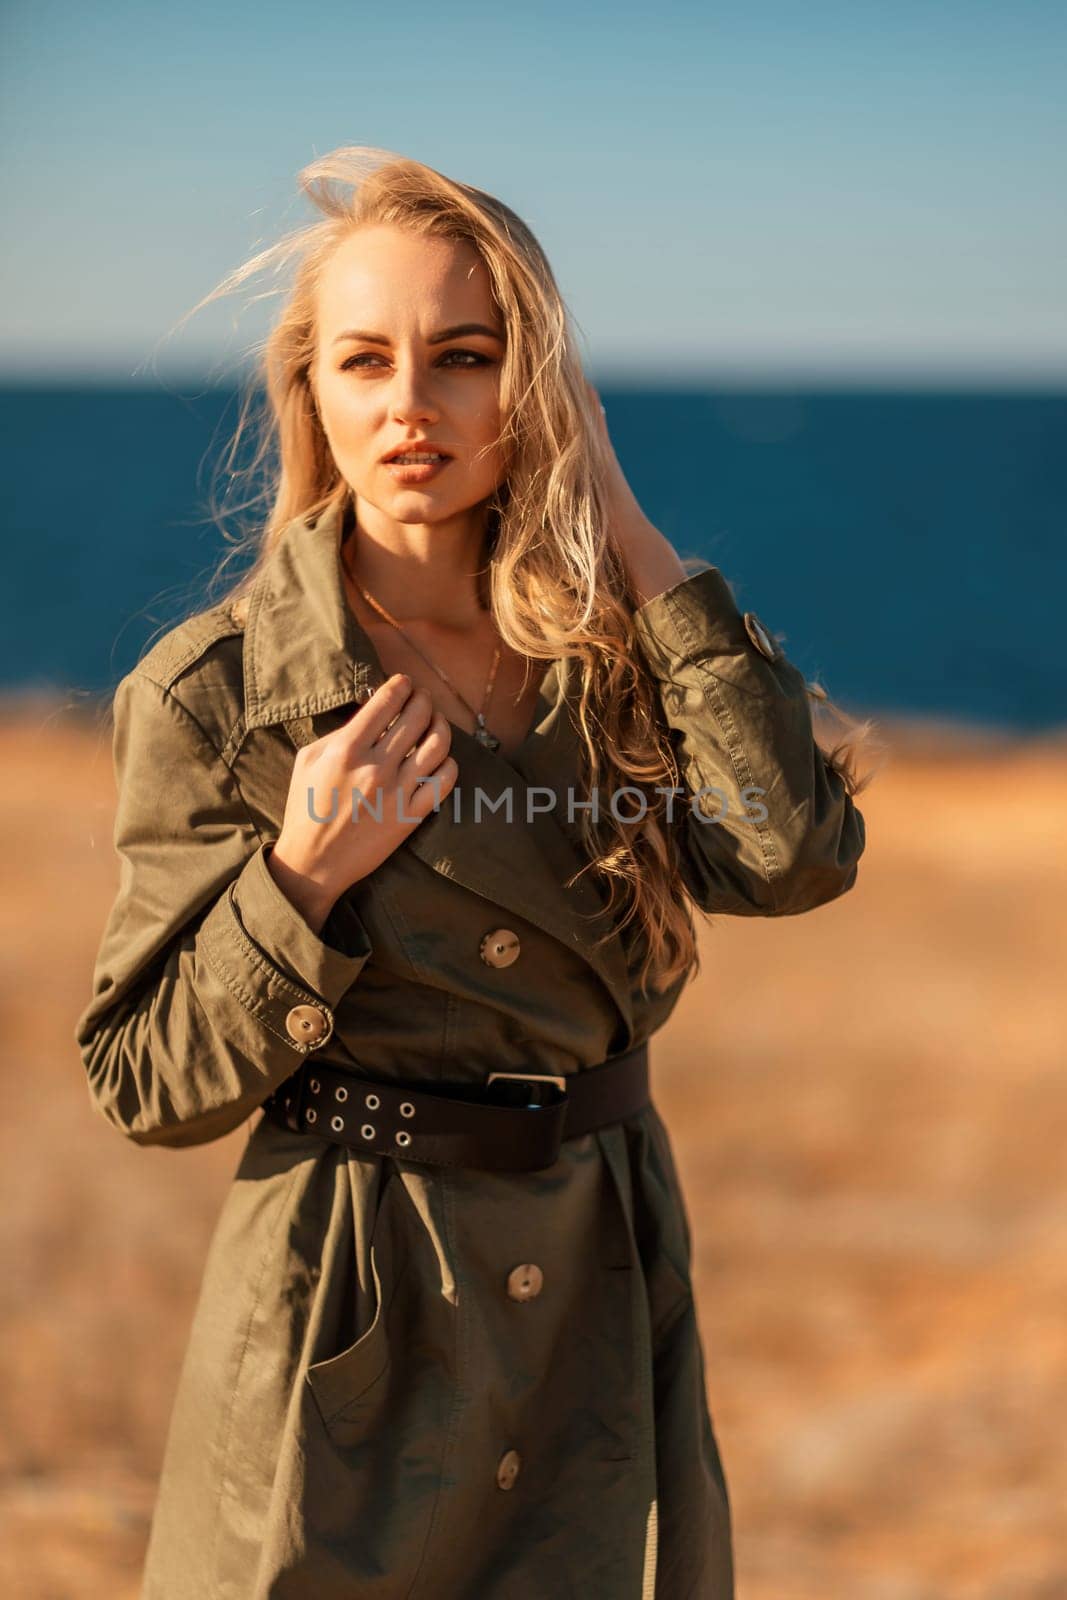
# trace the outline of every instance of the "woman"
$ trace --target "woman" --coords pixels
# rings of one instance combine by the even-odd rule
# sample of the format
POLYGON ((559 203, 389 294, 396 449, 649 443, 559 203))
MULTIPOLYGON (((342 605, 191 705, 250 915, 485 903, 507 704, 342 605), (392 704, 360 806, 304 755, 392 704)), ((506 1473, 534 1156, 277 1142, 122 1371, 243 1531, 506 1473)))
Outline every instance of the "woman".
POLYGON ((77 1035, 95 1105, 137 1143, 186 1146, 225 1136, 261 1107, 214 1235, 174 1409, 144 1572, 146 1600, 271 1597, 723 1600, 734 1593, 729 1501, 708 1407, 692 1290, 689 1224, 667 1135, 647 1093, 647 1041, 669 1016, 697 957, 692 911, 784 916, 829 902, 852 887, 865 838, 853 774, 815 743, 808 687, 753 612, 740 615, 717 568, 689 575, 630 493, 578 360, 561 296, 536 239, 506 205, 415 162, 360 149, 335 152, 301 175, 324 218, 281 246, 300 266, 263 358, 277 468, 258 561, 228 596, 171 630, 119 684, 114 703, 120 884, 77 1035))

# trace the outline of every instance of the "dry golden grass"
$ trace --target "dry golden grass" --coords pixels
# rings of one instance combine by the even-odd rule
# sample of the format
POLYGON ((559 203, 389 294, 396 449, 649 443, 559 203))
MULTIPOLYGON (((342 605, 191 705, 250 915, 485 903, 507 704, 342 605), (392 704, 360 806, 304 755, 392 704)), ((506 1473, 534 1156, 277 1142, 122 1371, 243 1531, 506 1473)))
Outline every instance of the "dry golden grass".
MULTIPOLYGON (((838 903, 783 922, 726 919, 704 930, 702 970, 653 1048, 657 1103, 671 1131, 691 1215, 709 1394, 733 1500, 740 1600, 1047 1600, 1067 1593, 1064 1306, 1067 1301, 1067 1027, 1062 999, 1067 889, 1067 748, 1062 741, 1001 743, 884 725, 891 737, 891 761, 861 801, 870 836, 857 887, 838 903)), ((8 889, 2 903, 4 1083, 5 1276, 0 1583, 29 1600, 133 1600, 165 1430, 210 1233, 246 1134, 192 1151, 143 1151, 121 1140, 91 1108, 72 1037, 115 881, 109 736, 38 703, 0 721, 8 889)))

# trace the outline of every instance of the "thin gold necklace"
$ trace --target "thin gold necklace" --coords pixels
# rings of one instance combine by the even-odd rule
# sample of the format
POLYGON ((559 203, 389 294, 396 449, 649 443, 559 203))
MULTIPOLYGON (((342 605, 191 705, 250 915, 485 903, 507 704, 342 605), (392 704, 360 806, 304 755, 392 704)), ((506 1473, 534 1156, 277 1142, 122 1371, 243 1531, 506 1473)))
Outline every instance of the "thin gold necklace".
POLYGON ((349 564, 349 574, 366 602, 401 634, 408 644, 440 677, 475 719, 476 725, 473 737, 488 750, 495 751, 500 747, 500 740, 487 728, 486 719, 500 659, 500 644, 495 645, 492 663, 483 698, 482 709, 478 711, 474 709, 443 670, 426 654, 401 625, 366 589, 355 577, 349 564))

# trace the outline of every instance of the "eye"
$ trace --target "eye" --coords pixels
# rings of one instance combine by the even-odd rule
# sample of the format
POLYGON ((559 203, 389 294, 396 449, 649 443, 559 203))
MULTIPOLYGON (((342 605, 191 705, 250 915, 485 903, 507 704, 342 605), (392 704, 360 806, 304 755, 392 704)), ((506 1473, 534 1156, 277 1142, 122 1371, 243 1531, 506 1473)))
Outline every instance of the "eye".
POLYGON ((486 365, 490 364, 489 358, 476 351, 470 350, 457 350, 448 351, 442 362, 442 365, 448 356, 455 355, 466 357, 470 357, 475 365, 486 365))
MULTIPOLYGON (((471 350, 453 349, 444 355, 438 365, 454 364, 473 367, 482 366, 490 364, 490 359, 479 352, 471 350), (451 363, 450 358, 454 356, 470 358, 459 363, 451 363)), ((339 370, 345 371, 363 364, 367 359, 374 360, 383 359, 371 352, 364 352, 347 357, 341 364, 339 370)))

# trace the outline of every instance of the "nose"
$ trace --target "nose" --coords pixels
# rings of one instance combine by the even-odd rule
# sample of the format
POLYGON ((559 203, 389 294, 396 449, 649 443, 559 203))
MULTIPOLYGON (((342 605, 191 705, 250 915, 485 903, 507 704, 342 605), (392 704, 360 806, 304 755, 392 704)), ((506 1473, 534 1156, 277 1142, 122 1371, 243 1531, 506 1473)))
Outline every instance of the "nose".
POLYGON ((391 386, 390 399, 390 409, 393 420, 401 424, 409 424, 413 422, 428 423, 437 419, 439 412, 432 399, 432 386, 430 375, 415 362, 398 362, 391 386))

